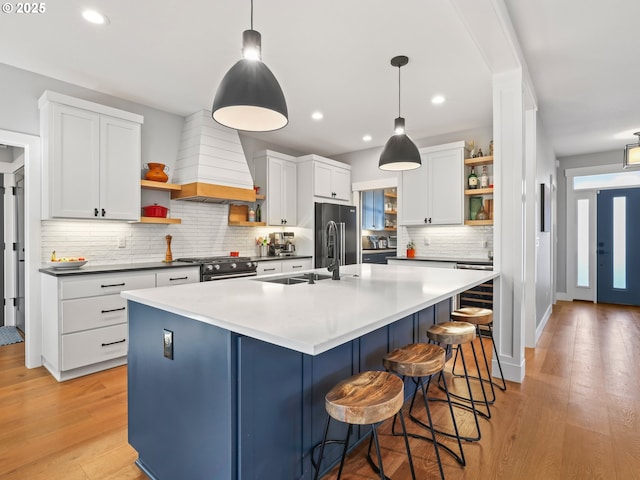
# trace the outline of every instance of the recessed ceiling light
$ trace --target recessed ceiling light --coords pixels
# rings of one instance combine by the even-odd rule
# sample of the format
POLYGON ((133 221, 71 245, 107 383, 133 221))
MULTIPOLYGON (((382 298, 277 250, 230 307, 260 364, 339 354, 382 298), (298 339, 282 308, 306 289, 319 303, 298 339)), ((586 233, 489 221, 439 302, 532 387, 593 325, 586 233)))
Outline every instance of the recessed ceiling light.
POLYGON ((83 18, 89 22, 95 24, 100 25, 104 25, 109 23, 108 18, 104 15, 94 10, 86 10, 82 12, 83 18))
POLYGON ((445 102, 445 97, 441 95, 434 95, 436 96, 432 97, 431 102, 434 104, 441 104, 445 102))
POLYGON ((323 118, 323 114, 321 112, 317 111, 316 111, 312 113, 312 118, 315 120, 321 120, 323 118))
POLYGON ((362 138, 363 141, 368 142, 372 140, 372 136, 370 135, 364 135, 362 138))

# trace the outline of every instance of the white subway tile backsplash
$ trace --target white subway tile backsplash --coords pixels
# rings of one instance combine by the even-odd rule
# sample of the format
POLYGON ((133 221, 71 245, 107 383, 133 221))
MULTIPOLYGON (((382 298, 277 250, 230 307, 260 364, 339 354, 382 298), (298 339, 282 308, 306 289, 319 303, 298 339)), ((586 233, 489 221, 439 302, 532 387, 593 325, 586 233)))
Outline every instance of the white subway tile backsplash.
POLYGON ((446 225, 440 226, 432 225, 427 226, 399 227, 398 232, 398 251, 401 256, 405 256, 405 247, 409 240, 413 240, 416 246, 416 256, 445 258, 468 259, 488 258, 489 251, 493 251, 493 226, 452 226, 446 225), (486 247, 481 246, 486 240, 486 247))
POLYGON ((41 222, 42 242, 42 261, 48 261, 54 249, 58 257, 84 256, 94 265, 113 263, 132 263, 164 260, 166 251, 166 235, 172 235, 171 247, 173 258, 198 256, 227 255, 232 251, 239 251, 241 255, 254 255, 258 253, 255 240, 258 236, 267 235, 273 228, 235 227, 228 226, 228 205, 180 201, 170 201, 171 216, 183 220, 179 225, 164 225, 82 220, 47 220, 41 222), (118 237, 125 237, 125 248, 118 248, 118 237))

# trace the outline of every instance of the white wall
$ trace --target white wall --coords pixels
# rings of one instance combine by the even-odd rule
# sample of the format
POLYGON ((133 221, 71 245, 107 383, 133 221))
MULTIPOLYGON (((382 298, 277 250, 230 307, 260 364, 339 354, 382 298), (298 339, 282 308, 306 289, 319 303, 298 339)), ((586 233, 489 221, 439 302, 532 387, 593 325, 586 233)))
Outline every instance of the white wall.
POLYGON ((557 202, 557 262, 556 292, 560 295, 567 292, 567 273, 566 269, 567 261, 567 230, 566 226, 567 220, 566 214, 567 210, 567 185, 566 170, 573 168, 604 165, 622 165, 623 150, 616 150, 614 151, 602 152, 562 157, 558 159, 559 165, 557 173, 558 179, 557 202))
POLYGON ((552 203, 552 224, 549 232, 541 232, 541 206, 540 185, 544 182, 549 188, 550 201, 554 200, 554 193, 557 189, 556 156, 546 136, 539 117, 537 121, 536 152, 536 201, 535 224, 536 234, 535 291, 536 327, 540 327, 549 317, 554 299, 554 270, 553 266, 554 238, 556 229, 554 209, 556 204, 552 203))

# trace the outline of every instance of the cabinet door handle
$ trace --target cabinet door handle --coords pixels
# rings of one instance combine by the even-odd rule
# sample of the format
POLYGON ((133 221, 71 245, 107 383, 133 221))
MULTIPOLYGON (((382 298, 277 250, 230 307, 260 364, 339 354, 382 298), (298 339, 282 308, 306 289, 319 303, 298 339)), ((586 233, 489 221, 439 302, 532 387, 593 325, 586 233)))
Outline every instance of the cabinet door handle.
POLYGON ((101 310, 101 312, 102 314, 114 312, 119 311, 123 311, 127 308, 125 307, 120 307, 122 308, 118 308, 106 310, 101 310))
POLYGON ((266 268, 263 270, 264 272, 271 271, 275 271, 275 267, 273 268, 266 268))
POLYGON ((173 278, 169 278, 169 282, 170 281, 187 280, 188 278, 188 276, 184 276, 186 277, 179 277, 173 278))
POLYGON ((124 281, 123 283, 113 284, 101 285, 101 288, 106 288, 120 286, 125 286, 125 285, 124 281))
POLYGON ((102 343, 101 346, 104 347, 112 345, 126 342, 126 339, 122 339, 122 340, 106 343, 102 343))
POLYGON ((105 217, 106 213, 105 209, 103 208, 101 211, 102 217, 105 217))
POLYGON ((98 218, 99 212, 98 208, 94 208, 94 215, 96 218, 97 216, 98 218))
POLYGON ((428 223, 428 220, 425 216, 424 223, 428 223))
POLYGON ((292 269, 298 268, 302 268, 302 265, 294 265, 293 264, 292 269))

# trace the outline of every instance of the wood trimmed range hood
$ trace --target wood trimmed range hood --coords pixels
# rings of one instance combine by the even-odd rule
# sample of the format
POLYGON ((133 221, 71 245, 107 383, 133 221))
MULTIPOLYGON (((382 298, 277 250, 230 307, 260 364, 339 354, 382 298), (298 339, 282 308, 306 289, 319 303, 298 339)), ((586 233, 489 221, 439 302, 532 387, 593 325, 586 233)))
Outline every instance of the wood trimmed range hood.
POLYGON ((253 202, 257 199, 253 188, 254 184, 237 131, 218 124, 213 120, 209 111, 203 110, 186 117, 183 129, 180 147, 171 182, 182 184, 182 190, 172 192, 171 199, 218 203, 226 203, 234 201, 253 202))

